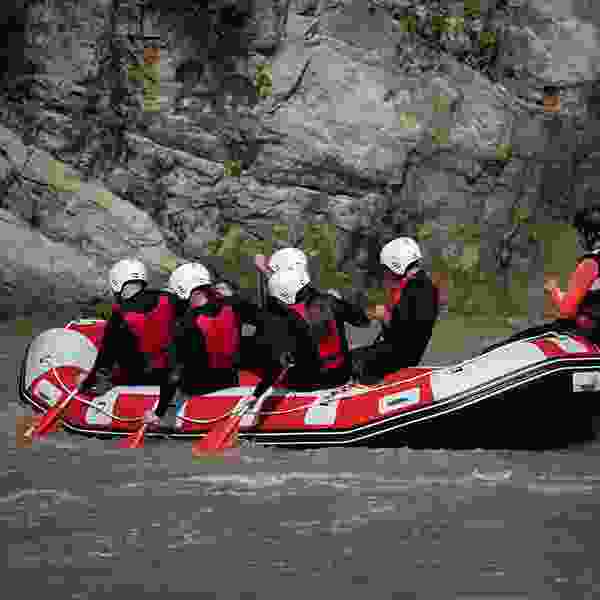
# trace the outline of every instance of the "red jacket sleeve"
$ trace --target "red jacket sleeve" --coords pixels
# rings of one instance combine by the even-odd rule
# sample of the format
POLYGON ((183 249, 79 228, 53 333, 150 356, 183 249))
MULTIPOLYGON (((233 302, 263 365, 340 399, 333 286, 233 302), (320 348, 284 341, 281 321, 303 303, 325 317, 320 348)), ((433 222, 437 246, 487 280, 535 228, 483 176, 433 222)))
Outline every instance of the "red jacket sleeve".
POLYGON ((562 318, 572 319, 576 317, 579 306, 594 281, 598 276, 598 267, 596 261, 592 259, 584 259, 578 266, 571 276, 569 282, 567 291, 563 294, 557 287, 552 292, 552 300, 559 310, 562 318))

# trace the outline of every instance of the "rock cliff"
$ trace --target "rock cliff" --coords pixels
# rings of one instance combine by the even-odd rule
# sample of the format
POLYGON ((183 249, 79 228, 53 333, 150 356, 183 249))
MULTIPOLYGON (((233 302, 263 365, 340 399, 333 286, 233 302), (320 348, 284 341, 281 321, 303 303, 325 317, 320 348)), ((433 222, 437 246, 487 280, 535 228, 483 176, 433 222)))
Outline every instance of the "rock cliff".
MULTIPOLYGON (((28 273, 54 287, 57 297, 87 299, 106 293, 103 277, 110 262, 132 253, 147 261, 157 276, 179 261, 200 255, 235 222, 251 235, 268 238, 273 225, 326 221, 338 231, 337 258, 339 268, 355 274, 372 266, 380 245, 397 234, 420 235, 425 224, 429 232, 421 237, 430 260, 463 254, 468 243, 452 237, 457 224, 476 224, 482 242, 475 262, 491 273, 498 267, 493 250, 510 230, 515 210, 525 211, 534 222, 553 215, 564 218, 598 188, 597 118, 593 101, 599 54, 597 13, 582 14, 575 2, 480 2, 476 16, 483 31, 494 31, 494 51, 453 28, 450 11, 439 34, 435 26, 439 3, 402 0, 256 1, 252 48, 246 68, 251 72, 260 64, 271 67, 272 96, 232 111, 226 92, 225 115, 214 110, 206 100, 208 88, 200 78, 191 85, 184 110, 172 109, 178 84, 174 80, 178 62, 188 59, 182 43, 162 53, 162 111, 157 117, 125 132, 126 148, 119 164, 109 164, 86 180, 86 153, 65 151, 79 122, 74 117, 86 93, 85 86, 46 75, 38 91, 42 117, 34 143, 21 137, 6 115, 0 133, 0 175, 3 181, 1 273, 6 307, 32 295, 28 273), (543 89, 558 85, 561 99, 560 113, 544 112, 543 89), (240 161, 240 177, 227 176, 224 166, 227 160, 240 161), (68 183, 57 188, 56 177, 68 183)), ((514 236, 514 265, 525 272, 531 283, 532 311, 540 313, 544 264, 539 242, 525 228, 514 236)))

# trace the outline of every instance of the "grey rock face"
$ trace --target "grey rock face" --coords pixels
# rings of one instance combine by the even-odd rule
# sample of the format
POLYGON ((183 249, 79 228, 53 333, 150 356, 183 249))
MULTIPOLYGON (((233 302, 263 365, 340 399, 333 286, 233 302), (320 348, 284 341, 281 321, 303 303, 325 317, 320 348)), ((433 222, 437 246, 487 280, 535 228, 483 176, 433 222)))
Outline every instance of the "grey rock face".
MULTIPOLYGON (((252 22, 254 45, 249 65, 265 63, 272 68, 273 97, 233 113, 229 104, 221 116, 195 98, 180 115, 167 110, 176 86, 166 83, 163 115, 137 130, 127 132, 128 159, 109 167, 102 180, 82 181, 77 191, 56 193, 47 189, 50 156, 68 139, 71 117, 83 92, 76 86, 56 83, 43 93, 45 119, 37 148, 33 152, 14 132, 0 127, 0 147, 11 160, 0 155, 0 180, 14 170, 35 182, 9 188, 2 201, 6 238, 27 246, 27 239, 66 257, 53 268, 66 275, 60 289, 71 290, 69 277, 78 278, 82 296, 99 293, 107 265, 121 256, 137 255, 159 274, 160 266, 203 254, 207 243, 220 237, 224 223, 239 223, 251 233, 280 223, 327 220, 338 228, 338 265, 354 274, 375 264, 378 247, 396 234, 414 235, 420 219, 433 223, 433 235, 422 243, 429 257, 439 256, 452 245, 449 229, 457 223, 481 223, 483 237, 500 237, 507 230, 510 208, 518 200, 521 207, 535 208, 545 177, 547 195, 555 194, 558 207, 597 188, 597 160, 591 127, 576 125, 587 116, 585 85, 597 77, 598 37, 595 19, 537 2, 494 14, 490 26, 503 27, 501 76, 494 82, 461 60, 461 41, 447 47, 437 69, 430 69, 423 58, 418 69, 408 67, 396 56, 397 45, 422 47, 418 37, 410 40, 393 22, 392 15, 413 5, 405 1, 373 2, 374 12, 362 0, 342 2, 299 2, 259 0, 252 22), (563 121, 563 131, 553 134, 541 104, 543 84, 561 84, 564 113, 552 118, 563 121), (514 158, 504 167, 495 161, 498 145, 511 144, 514 158), (241 178, 226 177, 224 167, 230 158, 241 161, 241 178), (574 172, 572 156, 580 157, 574 172)), ((1 245, 5 280, 16 285, 14 273, 30 268, 30 259, 1 245)), ((524 235, 516 236, 517 260, 524 269, 540 268, 528 259, 529 243, 524 235)), ((74 157, 65 156, 67 176, 81 176, 74 157)), ((482 247, 482 268, 494 269, 494 257, 482 247)), ((422 2, 421 21, 433 10, 433 3, 422 2)), ((38 268, 40 278, 50 277, 49 266, 38 268)))

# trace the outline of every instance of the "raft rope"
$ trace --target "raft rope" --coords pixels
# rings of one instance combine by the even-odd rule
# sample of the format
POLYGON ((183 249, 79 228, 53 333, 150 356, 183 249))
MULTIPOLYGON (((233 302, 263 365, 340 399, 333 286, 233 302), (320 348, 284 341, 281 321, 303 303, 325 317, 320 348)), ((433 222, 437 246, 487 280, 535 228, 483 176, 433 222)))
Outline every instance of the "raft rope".
MULTIPOLYGON (((429 373, 423 373, 412 378, 398 382, 392 382, 376 386, 369 386, 357 384, 346 384, 341 390, 337 389, 329 393, 318 390, 325 396, 319 399, 318 404, 327 405, 333 401, 345 399, 384 389, 406 383, 426 377, 429 373), (357 385, 361 387, 356 389, 357 385)), ((84 404, 93 408, 97 411, 121 422, 142 422, 144 417, 128 417, 120 416, 107 409, 96 402, 82 398, 76 393, 73 398, 84 404)), ((197 424, 208 424, 220 421, 233 415, 235 410, 235 405, 231 410, 220 416, 209 419, 196 419, 184 416, 177 416, 182 421, 197 424)), ((265 416, 280 415, 303 411, 315 405, 315 400, 290 409, 271 411, 261 411, 261 415, 265 416)), ((64 391, 68 393, 72 391, 64 384, 54 366, 51 368, 57 381, 64 391)), ((294 399, 298 394, 293 392, 285 395, 285 399, 294 399)))
MULTIPOLYGON (((401 384, 409 383, 427 377, 430 373, 427 372, 402 381, 392 382, 376 385, 347 384, 340 389, 338 388, 332 392, 325 392, 324 397, 319 400, 318 404, 325 405, 337 400, 347 399, 369 393, 383 390, 401 384)), ((120 416, 108 410, 96 402, 81 398, 77 392, 73 398, 85 405, 92 407, 97 411, 121 422, 142 422, 145 417, 128 417, 120 416)), ((208 424, 217 422, 232 416, 235 411, 235 405, 231 410, 220 416, 209 419, 195 419, 183 416, 176 417, 182 421, 194 424, 208 424)), ((310 402, 291 409, 275 411, 261 411, 261 415, 266 416, 288 414, 305 410, 316 404, 314 400, 310 402)), ((483 355, 480 355, 448 367, 428 367, 435 371, 450 371, 475 361, 483 355)), ((62 381, 54 365, 50 367, 62 390, 68 393, 72 391, 62 381)), ((530 341, 536 339, 558 334, 553 331, 516 341, 530 341)), ((286 395, 285 398, 292 399, 298 395, 292 392, 286 395)), ((487 353, 491 353, 502 348, 495 348, 487 353)))
MULTIPOLYGON (((128 417, 120 416, 102 406, 96 402, 84 399, 77 393, 72 397, 85 405, 92 407, 97 411, 121 422, 141 422, 144 420, 144 416, 136 417, 128 417)), ((178 417, 180 420, 201 424, 215 423, 232 415, 235 409, 232 409, 221 416, 211 419, 203 420, 195 419, 191 419, 187 417, 178 417)), ((65 392, 70 393, 71 390, 67 387, 61 379, 56 370, 56 367, 52 366, 51 369, 55 377, 59 384, 65 392)))

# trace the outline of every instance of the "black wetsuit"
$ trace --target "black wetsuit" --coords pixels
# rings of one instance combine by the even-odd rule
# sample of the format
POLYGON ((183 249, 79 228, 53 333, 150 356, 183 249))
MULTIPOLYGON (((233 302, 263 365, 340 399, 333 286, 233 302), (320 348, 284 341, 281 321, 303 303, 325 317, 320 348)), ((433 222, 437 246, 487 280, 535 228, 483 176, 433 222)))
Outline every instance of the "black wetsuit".
POLYGON ((393 306, 390 322, 383 324, 381 339, 370 346, 358 348, 352 353, 361 380, 368 383, 382 378, 386 375, 403 368, 417 366, 420 362, 432 336, 433 329, 439 314, 439 298, 438 291, 425 271, 421 270, 409 279, 401 293, 400 300, 393 306))

